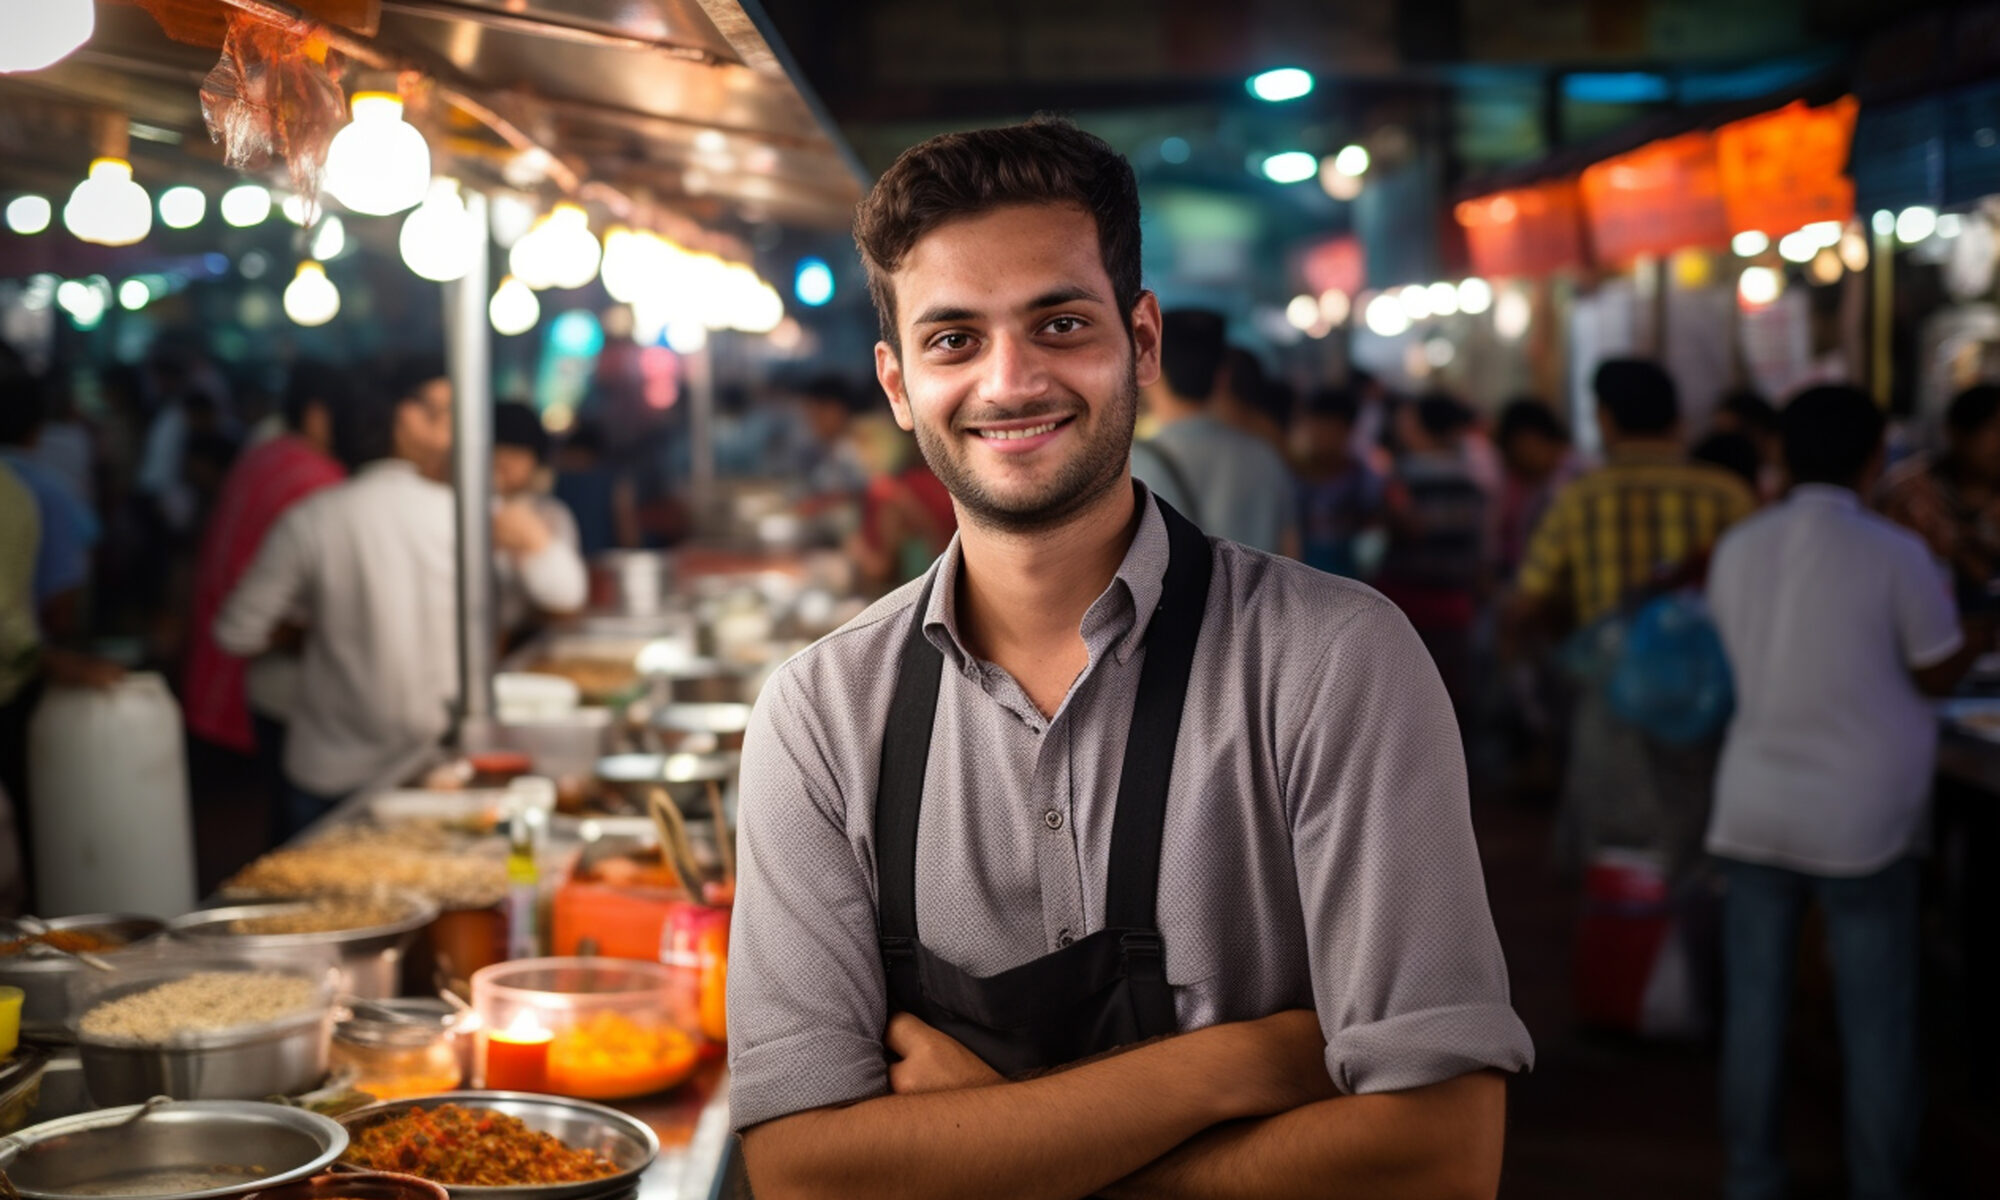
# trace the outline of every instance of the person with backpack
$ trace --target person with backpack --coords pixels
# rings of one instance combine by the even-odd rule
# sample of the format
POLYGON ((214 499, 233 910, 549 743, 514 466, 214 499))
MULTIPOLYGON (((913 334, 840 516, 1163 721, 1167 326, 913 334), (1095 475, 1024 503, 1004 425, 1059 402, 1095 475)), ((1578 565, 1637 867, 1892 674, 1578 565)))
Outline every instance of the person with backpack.
POLYGON ((1781 1108, 1786 1035, 1801 918, 1809 901, 1821 908, 1833 969, 1846 1081, 1846 1150, 1853 1195, 1878 1200, 1910 1196, 1922 1098, 1918 1074, 1918 853, 1937 748, 1937 720, 1925 696, 1948 695, 1992 636, 1961 626, 1947 578, 1918 536, 1869 511, 1861 500, 1882 473, 1884 416, 1865 392, 1827 385, 1802 392, 1782 412, 1782 440, 1793 487, 1783 502, 1729 531, 1714 552, 1708 584, 1710 610, 1732 669, 1738 701, 1718 770, 1707 848, 1722 861, 1728 888, 1723 909, 1724 989, 1721 1102, 1729 1200, 1757 1200, 1785 1195, 1781 1108))

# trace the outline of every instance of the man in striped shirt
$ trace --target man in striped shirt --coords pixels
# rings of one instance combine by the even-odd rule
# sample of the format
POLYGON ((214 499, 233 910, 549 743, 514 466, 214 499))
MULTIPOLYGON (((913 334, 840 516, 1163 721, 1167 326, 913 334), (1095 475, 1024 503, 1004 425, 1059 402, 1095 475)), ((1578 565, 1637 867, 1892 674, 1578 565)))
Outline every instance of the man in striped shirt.
MULTIPOLYGON (((1607 451, 1607 464, 1576 479, 1556 495, 1528 542, 1508 614, 1511 628, 1580 629, 1611 615, 1667 580, 1698 578, 1706 556, 1724 530, 1756 509, 1755 497, 1741 480, 1724 470, 1687 460, 1678 438, 1679 408, 1675 384, 1662 368, 1646 360, 1608 360, 1595 372, 1596 415, 1607 451)), ((1666 850, 1670 856, 1697 851, 1715 757, 1713 747, 1668 748, 1617 719, 1594 681, 1580 688, 1575 708, 1558 849, 1567 865, 1576 866, 1599 846, 1622 846, 1666 850)))

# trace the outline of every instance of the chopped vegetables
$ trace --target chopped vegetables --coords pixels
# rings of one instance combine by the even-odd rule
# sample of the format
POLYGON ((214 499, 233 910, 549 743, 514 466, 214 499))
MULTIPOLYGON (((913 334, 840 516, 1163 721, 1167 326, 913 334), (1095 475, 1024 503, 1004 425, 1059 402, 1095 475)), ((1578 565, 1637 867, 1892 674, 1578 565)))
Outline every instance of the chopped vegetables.
POLYGON ((413 1107, 394 1117, 370 1125, 355 1133, 343 1161, 355 1166, 413 1174, 439 1183, 461 1186, 512 1186, 593 1181, 618 1173, 619 1167, 593 1150, 572 1148, 553 1136, 532 1129, 517 1118, 493 1111, 445 1104, 432 1109, 413 1107))

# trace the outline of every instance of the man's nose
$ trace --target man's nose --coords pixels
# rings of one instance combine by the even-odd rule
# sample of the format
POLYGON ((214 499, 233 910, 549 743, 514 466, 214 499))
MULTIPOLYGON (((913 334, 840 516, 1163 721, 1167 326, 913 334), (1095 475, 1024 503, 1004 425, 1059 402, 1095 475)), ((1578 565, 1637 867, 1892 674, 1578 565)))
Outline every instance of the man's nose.
POLYGON ((1048 375, 1040 349, 1026 336, 1004 331, 992 335, 984 362, 985 372, 980 384, 980 399, 992 403, 1016 403, 1041 397, 1047 391, 1048 375))

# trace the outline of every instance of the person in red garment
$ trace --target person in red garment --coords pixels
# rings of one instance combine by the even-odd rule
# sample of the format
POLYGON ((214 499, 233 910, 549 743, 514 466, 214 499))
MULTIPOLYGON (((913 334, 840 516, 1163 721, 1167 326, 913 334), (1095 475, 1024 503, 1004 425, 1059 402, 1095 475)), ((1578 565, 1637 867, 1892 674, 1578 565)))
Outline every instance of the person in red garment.
POLYGON ((240 754, 255 754, 277 781, 285 722, 297 686, 298 664, 295 649, 276 648, 250 661, 231 655, 217 644, 212 631, 216 615, 256 556, 269 530, 286 511, 310 494, 343 481, 346 472, 334 453, 334 414, 347 400, 351 382, 346 374, 328 364, 301 362, 294 367, 283 403, 284 431, 246 451, 229 470, 200 549, 194 585, 192 623, 182 683, 187 726, 193 736, 240 754))

